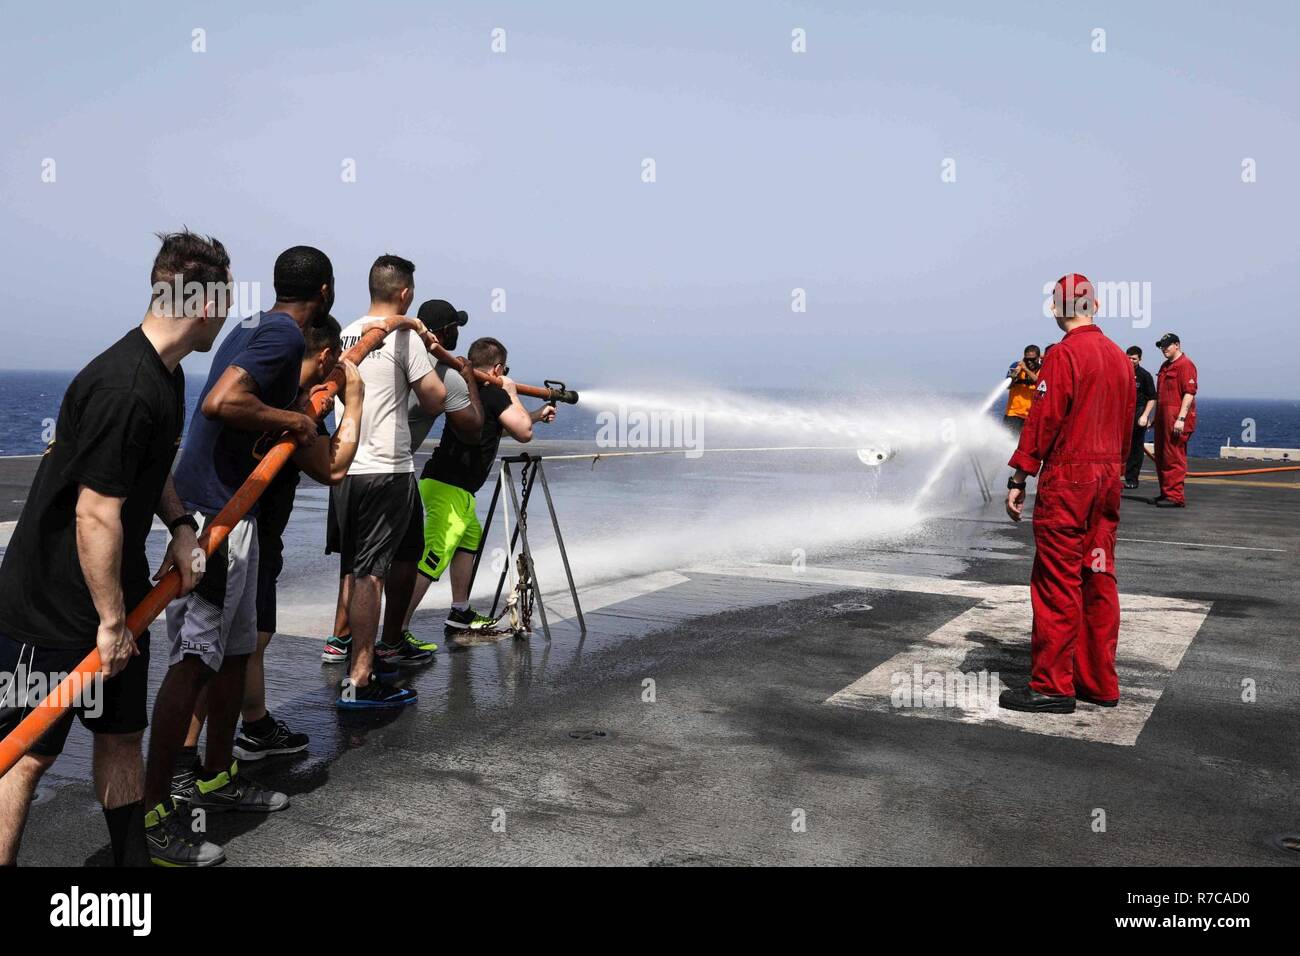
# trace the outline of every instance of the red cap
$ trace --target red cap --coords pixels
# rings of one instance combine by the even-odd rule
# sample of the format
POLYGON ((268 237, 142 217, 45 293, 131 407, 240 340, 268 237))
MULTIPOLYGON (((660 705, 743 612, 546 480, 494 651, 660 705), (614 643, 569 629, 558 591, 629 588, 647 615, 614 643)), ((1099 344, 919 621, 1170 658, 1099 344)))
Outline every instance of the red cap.
POLYGON ((1087 299, 1088 315, 1095 314, 1097 303, 1093 284, 1083 274, 1073 273, 1062 277, 1057 281, 1054 291, 1054 302, 1059 312, 1067 318, 1073 318, 1078 300, 1087 299))

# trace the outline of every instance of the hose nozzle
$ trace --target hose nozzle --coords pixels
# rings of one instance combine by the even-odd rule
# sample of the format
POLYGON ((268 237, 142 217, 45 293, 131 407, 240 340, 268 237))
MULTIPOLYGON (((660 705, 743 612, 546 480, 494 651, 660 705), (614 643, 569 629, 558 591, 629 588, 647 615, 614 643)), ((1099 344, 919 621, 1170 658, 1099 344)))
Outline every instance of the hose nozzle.
POLYGON ((547 400, 550 404, 562 403, 576 405, 579 400, 578 392, 569 390, 562 381, 545 380, 544 385, 549 392, 547 400))

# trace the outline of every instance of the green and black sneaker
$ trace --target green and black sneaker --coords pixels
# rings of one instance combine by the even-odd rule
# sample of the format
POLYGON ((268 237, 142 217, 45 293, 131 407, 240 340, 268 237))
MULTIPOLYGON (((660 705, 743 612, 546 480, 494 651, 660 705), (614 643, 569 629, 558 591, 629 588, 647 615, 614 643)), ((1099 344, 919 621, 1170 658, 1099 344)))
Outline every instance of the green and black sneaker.
POLYGON ((224 851, 220 846, 197 838, 190 830, 181 811, 173 804, 170 809, 164 804, 158 804, 154 809, 147 812, 145 816, 146 839, 152 864, 165 867, 208 867, 224 862, 226 858, 224 851))
POLYGON ((454 632, 458 630, 477 630, 490 627, 495 623, 494 619, 485 616, 478 612, 471 606, 463 610, 452 608, 449 612, 444 624, 446 632, 454 632))
POLYGON ((264 789, 239 776, 239 766, 236 760, 229 771, 223 771, 211 780, 197 779, 193 790, 186 797, 191 809, 199 809, 209 812, 222 812, 229 811, 269 813, 283 810, 289 806, 289 798, 286 794, 264 789))
POLYGON ((411 647, 419 651, 436 652, 439 646, 434 642, 422 640, 416 637, 410 630, 404 632, 403 636, 406 643, 411 647))

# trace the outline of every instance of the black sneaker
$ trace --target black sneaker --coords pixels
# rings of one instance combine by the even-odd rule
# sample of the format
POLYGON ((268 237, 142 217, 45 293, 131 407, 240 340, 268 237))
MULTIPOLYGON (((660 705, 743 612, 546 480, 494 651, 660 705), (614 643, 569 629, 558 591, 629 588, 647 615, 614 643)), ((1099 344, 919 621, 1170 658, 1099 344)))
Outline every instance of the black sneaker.
POLYGON ((283 793, 263 789, 238 776, 238 762, 234 762, 230 771, 224 771, 211 780, 197 779, 193 793, 187 801, 191 809, 199 809, 209 812, 221 812, 230 811, 267 813, 282 810, 289 806, 289 797, 283 793))
POLYGON ((413 689, 400 688, 385 683, 372 674, 369 683, 364 686, 357 686, 351 678, 345 678, 341 685, 341 691, 337 703, 338 709, 365 709, 402 707, 416 702, 418 695, 413 689))
POLYGON ((382 641, 378 641, 375 646, 374 656, 377 664, 387 664, 389 669, 396 667, 414 667, 426 664, 432 660, 434 656, 432 652, 418 649, 404 640, 399 645, 391 646, 382 641))
POLYGON ((173 775, 169 792, 175 802, 182 804, 188 803, 194 794, 197 786, 198 778, 201 772, 201 767, 196 761, 177 769, 173 775))
POLYGON ((145 814, 145 833, 151 860, 155 865, 166 867, 203 867, 215 865, 225 861, 226 857, 222 848, 215 844, 195 838, 186 825, 182 812, 173 805, 170 809, 162 803, 145 814))
POLYGON ((270 722, 270 728, 264 735, 250 732, 248 724, 244 724, 234 743, 233 754, 238 760, 247 761, 259 760, 269 756, 299 753, 307 749, 310 740, 306 734, 291 732, 284 722, 271 720, 269 713, 264 720, 270 722))
POLYGON ((493 619, 481 614, 470 606, 462 610, 454 608, 450 609, 444 623, 445 630, 450 631, 471 629, 476 630, 488 627, 495 623, 493 619))

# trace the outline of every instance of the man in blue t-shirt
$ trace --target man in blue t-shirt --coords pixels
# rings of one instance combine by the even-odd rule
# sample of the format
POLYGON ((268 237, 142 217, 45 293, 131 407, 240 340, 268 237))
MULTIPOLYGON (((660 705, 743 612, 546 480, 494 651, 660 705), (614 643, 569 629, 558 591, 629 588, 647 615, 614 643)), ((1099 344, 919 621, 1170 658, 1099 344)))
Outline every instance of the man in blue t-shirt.
MULTIPOLYGON (((172 799, 206 811, 236 810, 270 812, 288 806, 288 796, 258 788, 239 775, 231 753, 243 695, 247 660, 257 647, 256 610, 258 559, 257 506, 252 507, 208 561, 205 577, 196 590, 167 607, 167 630, 171 645, 169 668, 157 694, 146 776, 146 806, 172 799), (206 719, 208 744, 201 764, 197 757, 197 736, 206 719)), ((328 316, 334 297, 332 264, 323 252, 305 245, 282 252, 275 264, 274 281, 277 300, 272 309, 244 321, 220 344, 200 400, 200 411, 191 424, 174 477, 177 494, 201 526, 215 516, 250 475, 260 456, 262 436, 288 434, 299 446, 295 459, 319 449, 317 421, 298 410, 299 376, 305 348, 303 328, 328 316)))

